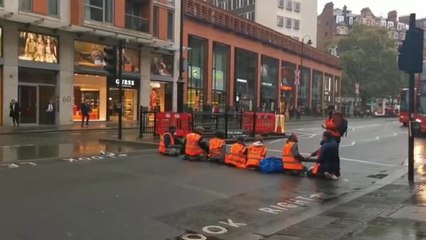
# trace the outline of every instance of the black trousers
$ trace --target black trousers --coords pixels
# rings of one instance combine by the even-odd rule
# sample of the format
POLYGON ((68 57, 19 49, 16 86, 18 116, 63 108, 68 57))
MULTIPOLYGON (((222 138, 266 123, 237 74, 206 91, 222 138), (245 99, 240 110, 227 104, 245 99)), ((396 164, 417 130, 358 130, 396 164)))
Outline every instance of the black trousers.
POLYGON ((87 114, 83 114, 82 117, 81 125, 82 127, 86 118, 86 125, 88 125, 89 121, 89 114, 85 115, 87 114))

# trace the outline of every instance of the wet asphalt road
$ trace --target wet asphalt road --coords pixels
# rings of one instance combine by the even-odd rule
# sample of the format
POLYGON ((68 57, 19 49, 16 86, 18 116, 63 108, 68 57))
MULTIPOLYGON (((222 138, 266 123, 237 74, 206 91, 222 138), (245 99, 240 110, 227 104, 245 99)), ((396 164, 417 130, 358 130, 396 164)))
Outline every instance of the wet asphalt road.
MULTIPOLYGON (((36 166, 24 166, 14 169, 0 169, 0 239, 10 240, 19 239, 112 239, 154 239, 202 239, 207 235, 211 239, 261 239, 297 222, 315 215, 330 206, 338 204, 341 199, 355 194, 369 186, 403 169, 407 154, 407 128, 401 128, 395 120, 384 119, 362 120, 350 120, 350 133, 341 143, 342 179, 335 182, 281 175, 268 175, 207 163, 185 162, 178 158, 164 158, 155 153, 135 154, 122 156, 100 157, 96 160, 75 162, 61 161, 45 163, 41 162, 36 166)), ((91 134, 77 137, 74 133, 46 134, 37 134, 33 136, 11 136, 12 140, 1 138, 1 144, 19 142, 23 144, 31 141, 52 146, 54 142, 75 145, 75 141, 82 141, 76 145, 93 144, 93 153, 97 153, 96 140, 103 134, 114 134, 108 131, 100 131, 97 135, 91 134)), ((321 134, 320 122, 289 123, 288 130, 299 134, 300 152, 309 153, 317 148, 321 134)), ((269 155, 279 155, 284 140, 275 140, 268 143, 269 155)), ((422 162, 424 140, 416 140, 417 161, 422 162)), ((73 151, 73 157, 79 151, 73 151)), ((63 154, 59 158, 70 156, 63 154)))

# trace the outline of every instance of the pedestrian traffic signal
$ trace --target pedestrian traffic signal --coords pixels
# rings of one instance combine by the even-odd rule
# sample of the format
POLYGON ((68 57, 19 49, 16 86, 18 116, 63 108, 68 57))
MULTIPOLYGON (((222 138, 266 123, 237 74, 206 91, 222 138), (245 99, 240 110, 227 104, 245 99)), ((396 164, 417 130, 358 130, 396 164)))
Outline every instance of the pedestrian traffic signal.
POLYGON ((399 54, 398 57, 398 69, 407 73, 421 73, 423 68, 423 48, 424 34, 422 29, 418 28, 414 28, 407 31, 405 40, 404 40, 402 45, 398 49, 399 54))
POLYGON ((104 68, 106 71, 114 76, 118 75, 117 74, 117 47, 113 46, 109 47, 105 47, 104 50, 105 55, 104 58, 105 64, 104 68))

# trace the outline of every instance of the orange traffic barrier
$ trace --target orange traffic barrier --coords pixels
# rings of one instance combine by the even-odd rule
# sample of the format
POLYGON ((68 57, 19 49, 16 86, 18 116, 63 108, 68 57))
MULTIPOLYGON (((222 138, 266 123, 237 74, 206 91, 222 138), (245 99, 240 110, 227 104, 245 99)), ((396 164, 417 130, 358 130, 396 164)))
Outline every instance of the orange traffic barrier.
POLYGON ((191 132, 192 132, 192 115, 189 113, 177 113, 157 112, 155 118, 155 134, 157 135, 161 135, 168 130, 170 126, 175 126, 177 130, 175 134, 180 137, 182 137, 191 132))

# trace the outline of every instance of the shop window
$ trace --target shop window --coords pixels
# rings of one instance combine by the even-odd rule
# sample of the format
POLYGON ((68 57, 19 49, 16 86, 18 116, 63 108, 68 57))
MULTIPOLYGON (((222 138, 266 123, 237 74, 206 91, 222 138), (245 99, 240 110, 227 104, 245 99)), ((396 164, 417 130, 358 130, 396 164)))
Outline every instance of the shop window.
MULTIPOLYGON (((139 84, 139 80, 135 79, 131 80, 127 79, 122 79, 122 89, 123 103, 122 101, 123 107, 122 116, 124 121, 136 121, 137 119, 138 94, 139 84)), ((108 120, 113 121, 118 121, 119 111, 119 87, 120 81, 117 79, 112 78, 114 77, 108 77, 108 120)))
POLYGON ((235 66, 236 70, 235 88, 234 86, 235 95, 234 93, 236 107, 240 110, 247 110, 252 111, 256 106, 256 90, 257 68, 257 54, 240 49, 236 49, 236 59, 235 66))
POLYGON ((168 82, 166 82, 152 81, 150 84, 151 88, 150 97, 150 111, 156 111, 165 112, 172 111, 173 95, 173 84, 168 82))
POLYGON ((226 101, 227 97, 227 89, 229 74, 229 47, 223 44, 215 43, 213 49, 213 72, 212 91, 212 105, 218 105, 219 107, 223 107, 227 105, 226 101))
POLYGON ((58 13, 59 7, 59 0, 48 0, 48 14, 52 16, 59 16, 59 11, 58 13))
POLYGON ((262 56, 262 67, 261 72, 262 70, 261 81, 261 107, 262 111, 267 112, 274 112, 278 106, 276 105, 277 93, 278 85, 277 87, 278 77, 278 60, 270 57, 262 56))
POLYGON ((203 105, 204 89, 205 84, 204 83, 205 79, 204 75, 206 51, 206 40, 190 36, 189 43, 189 47, 192 49, 189 51, 188 66, 188 83, 187 104, 188 108, 198 111, 202 110, 203 105))
POLYGON ((24 60, 40 62, 53 63, 58 63, 59 53, 58 38, 54 36, 42 34, 27 32, 19 32, 19 40, 18 57, 20 60, 24 60))
POLYGON ((173 75, 173 70, 174 56, 172 55, 163 54, 157 53, 159 54, 152 54, 151 63, 151 75, 159 75, 163 76, 170 77, 173 75))
POLYGON ((174 12, 170 11, 168 11, 167 20, 167 39, 170 40, 174 40, 174 12))
POLYGON ((298 101, 298 106, 299 106, 303 109, 307 108, 309 105, 308 101, 310 82, 310 69, 302 69, 302 70, 300 78, 299 92, 298 101))
POLYGON ((313 77, 312 88, 312 108, 311 110, 314 115, 321 115, 322 113, 322 74, 323 73, 314 71, 313 77))
POLYGON ((80 121, 82 116, 81 115, 81 104, 88 99, 91 109, 89 117, 92 120, 106 120, 107 98, 107 84, 106 77, 103 76, 91 75, 75 74, 74 79, 74 95, 73 118, 76 121, 80 121))
POLYGON ((85 10, 85 19, 87 20, 91 20, 100 22, 111 23, 113 22, 113 5, 114 1, 112 0, 85 0, 84 4, 85 10))
MULTIPOLYGON (((28 12, 32 12, 32 0, 19 0, 19 10, 21 11, 28 12)), ((3 4, 2 5, 3 7, 3 4)))

